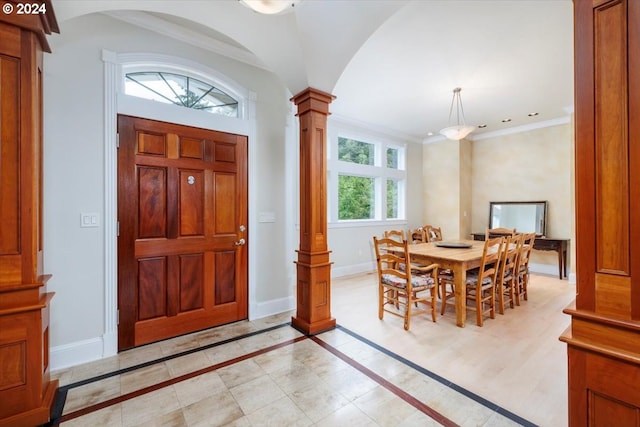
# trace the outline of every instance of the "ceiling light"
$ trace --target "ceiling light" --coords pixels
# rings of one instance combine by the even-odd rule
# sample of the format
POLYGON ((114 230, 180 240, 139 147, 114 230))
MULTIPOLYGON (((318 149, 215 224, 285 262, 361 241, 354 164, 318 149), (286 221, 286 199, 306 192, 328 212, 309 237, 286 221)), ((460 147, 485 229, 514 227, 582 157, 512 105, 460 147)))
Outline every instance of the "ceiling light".
POLYGON ((536 116, 540 113, 534 112, 530 113, 528 113, 529 118, 530 117, 536 116))
POLYGON ((246 6, 259 13, 266 14, 279 14, 286 13, 292 11, 296 4, 303 0, 239 0, 242 4, 246 6))
POLYGON ((507 119, 503 119, 502 122, 505 123, 511 122, 511 119, 509 118, 505 118, 507 119))
POLYGON ((453 96, 451 104, 448 123, 450 125, 439 132, 450 140, 460 140, 464 138, 474 130, 475 126, 466 125, 465 121, 464 112, 460 95, 461 89, 460 87, 453 89, 453 96), (454 104, 456 105, 456 124, 452 126, 452 119, 454 104))
POLYGON ((486 128, 487 126, 487 124, 482 124, 477 126, 479 127, 477 128, 486 128))

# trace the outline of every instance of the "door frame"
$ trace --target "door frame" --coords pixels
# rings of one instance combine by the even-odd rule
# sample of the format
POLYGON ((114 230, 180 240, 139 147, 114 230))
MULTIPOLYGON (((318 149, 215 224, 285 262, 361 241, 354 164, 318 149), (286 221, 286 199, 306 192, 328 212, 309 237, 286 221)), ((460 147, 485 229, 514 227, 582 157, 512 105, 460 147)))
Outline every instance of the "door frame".
MULTIPOLYGON (((103 49, 102 56, 104 72, 104 175, 105 190, 104 233, 105 243, 104 252, 105 303, 104 310, 103 357, 115 356, 118 351, 118 301, 117 296, 118 278, 117 265, 118 261, 117 226, 117 115, 122 114, 248 136, 248 235, 249 243, 255 234, 258 218, 252 208, 255 204, 257 195, 256 188, 257 177, 253 166, 256 153, 256 95, 227 77, 212 69, 192 61, 167 55, 130 53, 120 54, 103 49), (209 80, 218 81, 239 101, 239 118, 226 117, 128 96, 124 94, 122 81, 123 67, 130 64, 153 64, 177 70, 193 75, 208 76, 209 80)), ((255 283, 256 241, 249 245, 248 280, 248 298, 249 320, 255 317, 255 283)))

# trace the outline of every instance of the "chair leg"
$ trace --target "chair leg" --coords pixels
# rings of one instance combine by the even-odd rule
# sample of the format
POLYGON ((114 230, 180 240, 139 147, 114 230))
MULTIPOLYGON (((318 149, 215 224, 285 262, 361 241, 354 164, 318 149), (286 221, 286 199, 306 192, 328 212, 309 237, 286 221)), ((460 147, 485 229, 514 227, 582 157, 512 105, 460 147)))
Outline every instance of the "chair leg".
POLYGON ((511 309, 515 308, 514 307, 514 279, 512 278, 513 279, 509 281, 508 293, 509 295, 509 304, 511 309))
POLYGON ((495 319, 496 310, 495 307, 495 284, 494 287, 490 289, 489 303, 490 305, 490 311, 489 311, 491 319, 495 319))
POLYGON ((404 329, 408 331, 410 328, 411 313, 412 307, 411 301, 412 297, 410 293, 407 292, 407 297, 405 314, 404 319, 404 329))
POLYGON ((504 301, 504 286, 505 285, 501 284, 497 286, 498 306, 498 310, 499 314, 504 315, 504 310, 505 306, 504 301))
POLYGON ((481 327, 483 326, 483 317, 482 310, 483 312, 482 292, 480 288, 476 286, 476 298, 475 302, 476 308, 476 315, 477 325, 481 327))
POLYGON ((437 298, 437 291, 438 287, 435 283, 434 286, 430 289, 431 297, 431 305, 432 321, 436 323, 436 312, 437 304, 436 306, 437 298))
POLYGON ((379 309, 378 311, 379 319, 383 319, 384 311, 385 297, 386 299, 385 292, 386 292, 383 286, 379 284, 379 309))

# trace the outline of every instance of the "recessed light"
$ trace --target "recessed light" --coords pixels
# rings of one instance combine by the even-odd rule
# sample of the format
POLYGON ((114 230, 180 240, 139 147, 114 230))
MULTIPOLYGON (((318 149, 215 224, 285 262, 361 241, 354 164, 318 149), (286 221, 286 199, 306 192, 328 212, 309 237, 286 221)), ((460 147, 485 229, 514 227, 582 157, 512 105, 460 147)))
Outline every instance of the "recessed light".
POLYGON ((528 113, 529 118, 530 117, 536 116, 540 113, 534 112, 530 113, 528 113))
POLYGON ((485 128, 488 126, 485 124, 480 124, 482 125, 478 125, 478 128, 485 128))
POLYGON ((505 118, 507 119, 503 119, 502 122, 505 123, 509 122, 512 120, 509 118, 505 118))
POLYGON ((427 136, 432 136, 435 134, 433 132, 429 132, 428 131, 427 136))

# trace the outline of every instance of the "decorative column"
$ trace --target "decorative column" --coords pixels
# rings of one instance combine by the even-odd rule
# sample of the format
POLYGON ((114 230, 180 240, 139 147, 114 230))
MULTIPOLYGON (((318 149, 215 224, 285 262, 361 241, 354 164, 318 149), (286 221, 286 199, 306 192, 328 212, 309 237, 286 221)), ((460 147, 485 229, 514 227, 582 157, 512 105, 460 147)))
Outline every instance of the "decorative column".
POLYGON ((328 107, 334 96, 308 87, 291 99, 297 106, 300 128, 300 244, 298 251, 297 270, 297 308, 296 315, 292 317, 292 325, 297 329, 307 334, 315 334, 335 327, 336 323, 330 312, 330 287, 331 265, 327 241, 327 193, 326 189, 327 171, 327 158, 326 143, 328 107))

